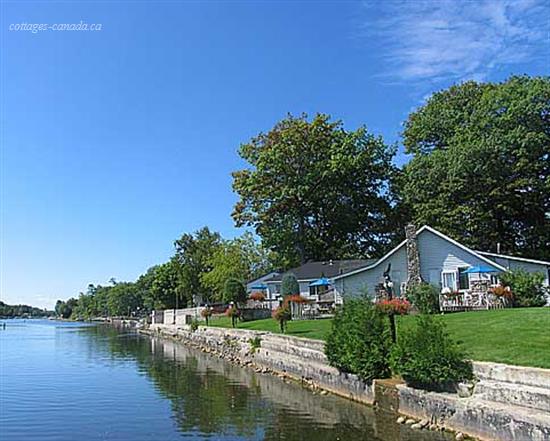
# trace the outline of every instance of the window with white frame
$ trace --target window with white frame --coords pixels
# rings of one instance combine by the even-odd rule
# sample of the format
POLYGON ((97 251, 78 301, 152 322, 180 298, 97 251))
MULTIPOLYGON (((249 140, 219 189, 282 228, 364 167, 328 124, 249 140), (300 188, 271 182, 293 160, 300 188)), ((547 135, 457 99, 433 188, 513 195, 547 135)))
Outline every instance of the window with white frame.
POLYGON ((442 274, 442 288, 448 288, 454 291, 458 290, 457 289, 457 283, 456 272, 452 271, 443 271, 442 274))
POLYGON ((468 267, 463 267, 458 269, 458 288, 461 290, 467 290, 470 288, 470 284, 469 273, 467 273, 468 267))

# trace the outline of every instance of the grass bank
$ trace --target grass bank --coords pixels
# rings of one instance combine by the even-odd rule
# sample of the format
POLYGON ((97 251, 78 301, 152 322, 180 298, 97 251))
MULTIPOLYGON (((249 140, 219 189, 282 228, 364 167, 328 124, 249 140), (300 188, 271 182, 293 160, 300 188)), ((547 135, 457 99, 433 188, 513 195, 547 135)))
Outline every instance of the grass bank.
MULTIPOLYGON (((326 337, 331 327, 332 319, 321 319, 319 320, 301 320, 288 322, 286 334, 301 337, 324 340, 326 337)), ((267 331, 275 333, 280 333, 279 324, 273 318, 265 319, 247 322, 238 322, 237 328, 242 329, 263 331, 267 331)), ((222 316, 214 318, 210 320, 210 326, 231 328, 231 318, 222 316)))
MULTIPOLYGON (((449 333, 457 340, 462 342, 472 359, 480 361, 488 361, 537 367, 550 368, 550 308, 522 308, 516 309, 481 311, 447 314, 439 317, 446 323, 449 333)), ((306 320, 289 322, 287 335, 325 340, 333 321, 327 319, 323 320, 306 320)), ((280 333, 278 323, 272 319, 266 319, 250 322, 238 323, 238 329, 259 330, 280 333)), ((413 324, 414 316, 406 316, 398 318, 398 332, 407 332, 407 328, 413 324)), ((225 317, 211 319, 211 326, 224 327, 231 327, 231 320, 225 317)))

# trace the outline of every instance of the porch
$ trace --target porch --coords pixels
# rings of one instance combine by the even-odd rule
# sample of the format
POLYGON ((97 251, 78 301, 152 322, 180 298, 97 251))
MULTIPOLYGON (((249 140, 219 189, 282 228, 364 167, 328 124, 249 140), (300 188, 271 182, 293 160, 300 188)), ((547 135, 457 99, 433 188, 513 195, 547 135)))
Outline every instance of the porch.
POLYGON ((439 303, 441 312, 451 312, 479 310, 500 309, 512 307, 511 294, 507 295, 509 291, 493 285, 488 281, 480 280, 471 282, 471 289, 460 291, 443 290, 439 296, 439 303))

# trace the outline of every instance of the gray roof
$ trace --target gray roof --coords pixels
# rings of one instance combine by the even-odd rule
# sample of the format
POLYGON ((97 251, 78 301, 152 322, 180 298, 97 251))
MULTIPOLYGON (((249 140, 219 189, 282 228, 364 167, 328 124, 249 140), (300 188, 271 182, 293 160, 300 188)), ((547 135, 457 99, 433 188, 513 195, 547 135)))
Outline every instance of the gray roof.
POLYGON ((353 260, 337 260, 327 261, 309 262, 305 264, 269 278, 264 282, 274 282, 281 281, 286 274, 294 274, 298 280, 315 280, 324 277, 330 278, 339 275, 367 266, 375 262, 378 259, 355 259, 353 260))
POLYGON ((524 261, 530 263, 538 264, 543 265, 550 266, 550 261, 546 261, 528 258, 517 256, 506 255, 497 253, 490 252, 476 251, 478 253, 489 258, 489 259, 494 260, 497 258, 511 260, 524 261))

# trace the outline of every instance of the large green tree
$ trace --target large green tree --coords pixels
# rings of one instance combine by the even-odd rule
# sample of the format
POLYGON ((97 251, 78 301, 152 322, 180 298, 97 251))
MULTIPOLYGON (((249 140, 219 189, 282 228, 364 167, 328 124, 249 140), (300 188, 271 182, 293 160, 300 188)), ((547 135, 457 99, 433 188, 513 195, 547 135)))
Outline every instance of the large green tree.
POLYGON ((533 78, 522 76, 512 78, 500 84, 467 82, 434 94, 426 104, 411 114, 405 125, 403 135, 406 151, 414 156, 404 168, 400 190, 402 198, 413 220, 418 224, 428 224, 472 247, 488 251, 495 251, 497 242, 501 244, 501 252, 550 259, 550 78, 533 78))
POLYGON ((154 265, 156 266, 151 267, 143 274, 137 279, 135 283, 138 291, 143 300, 143 304, 144 312, 149 312, 155 308, 155 299, 152 291, 152 287, 159 267, 159 265, 154 265))
POLYGON ((185 307, 184 301, 180 288, 181 283, 180 278, 181 271, 179 262, 174 257, 167 262, 156 267, 154 273, 150 288, 150 297, 146 303, 153 309, 172 309, 178 307, 185 307))
POLYGON ((202 280, 203 275, 213 269, 210 261, 215 252, 220 248, 222 241, 221 237, 219 233, 210 231, 208 227, 204 227, 192 234, 186 233, 181 236, 175 243, 176 252, 175 257, 180 266, 180 273, 179 288, 187 302, 191 301, 193 295, 199 295, 206 300, 210 300, 213 294, 211 287, 205 286, 202 280))
POLYGON ((117 283, 111 287, 109 290, 107 303, 109 312, 111 316, 129 316, 137 313, 143 306, 143 300, 135 283, 131 282, 123 282, 121 283, 117 283))
POLYGON ((281 255, 283 266, 290 266, 304 261, 371 255, 387 245, 396 229, 390 226, 391 202, 388 188, 394 169, 392 162, 395 150, 385 145, 381 138, 368 133, 364 126, 354 131, 345 130, 341 121, 332 121, 328 115, 318 114, 310 121, 305 114, 298 117, 289 116, 276 124, 268 133, 262 133, 240 146, 239 155, 250 164, 248 168, 233 173, 233 188, 240 198, 232 214, 238 226, 252 226, 267 247, 281 255))
POLYGON ((244 283, 273 269, 271 254, 262 245, 258 243, 250 233, 245 233, 240 237, 230 240, 225 241, 218 247, 207 261, 208 265, 211 269, 201 275, 201 283, 213 293, 216 300, 221 300, 227 280, 232 278, 244 283))

